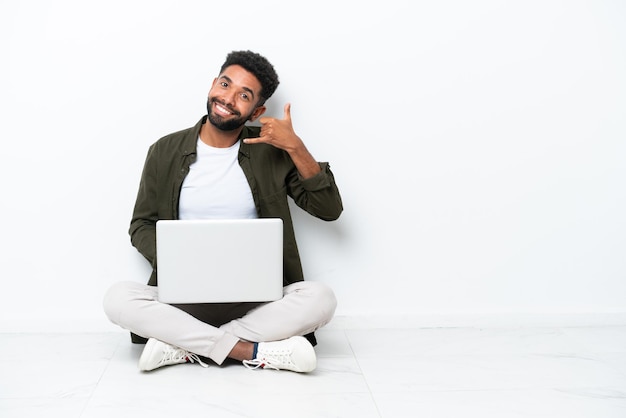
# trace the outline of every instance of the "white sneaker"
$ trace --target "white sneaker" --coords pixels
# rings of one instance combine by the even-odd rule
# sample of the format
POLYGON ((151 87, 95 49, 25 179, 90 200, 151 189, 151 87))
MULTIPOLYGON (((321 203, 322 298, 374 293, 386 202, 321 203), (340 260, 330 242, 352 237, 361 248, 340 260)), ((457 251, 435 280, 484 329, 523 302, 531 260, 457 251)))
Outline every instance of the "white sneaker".
POLYGON ((139 360, 138 366, 141 371, 149 371, 164 366, 185 363, 189 362, 194 363, 194 360, 204 367, 208 367, 208 365, 202 362, 196 354, 190 353, 183 349, 172 346, 151 337, 147 342, 145 347, 139 360))
POLYGON ((267 368, 278 370, 288 370, 298 372, 309 372, 314 370, 316 366, 316 356, 313 347, 307 339, 301 336, 295 336, 288 339, 279 341, 259 343, 256 358, 252 360, 244 360, 243 363, 248 369, 267 368))

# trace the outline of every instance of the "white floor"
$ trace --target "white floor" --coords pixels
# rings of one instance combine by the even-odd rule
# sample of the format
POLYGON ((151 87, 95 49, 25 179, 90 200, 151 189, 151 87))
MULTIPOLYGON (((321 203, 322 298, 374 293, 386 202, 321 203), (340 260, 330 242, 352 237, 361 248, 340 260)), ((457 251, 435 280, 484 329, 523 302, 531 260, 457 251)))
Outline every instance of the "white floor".
POLYGON ((108 418, 135 417, 291 417, 394 417, 477 417, 626 418, 626 326, 571 328, 484 328, 350 329, 332 327, 318 331, 318 369, 309 374, 264 370, 251 371, 238 364, 205 368, 192 364, 172 366, 145 373, 138 372, 136 365, 142 346, 132 344, 126 332, 79 334, 0 334, 0 417, 104 417, 108 418))

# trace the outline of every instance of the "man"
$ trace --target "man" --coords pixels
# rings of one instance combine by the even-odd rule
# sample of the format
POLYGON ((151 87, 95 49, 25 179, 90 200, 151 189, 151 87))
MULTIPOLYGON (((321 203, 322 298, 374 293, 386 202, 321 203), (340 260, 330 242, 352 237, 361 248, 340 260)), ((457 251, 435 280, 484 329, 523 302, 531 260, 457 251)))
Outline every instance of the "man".
POLYGON ((145 163, 129 231, 132 243, 154 268, 147 286, 134 282, 121 282, 112 286, 104 297, 104 309, 110 320, 134 334, 148 339, 139 362, 139 369, 146 371, 167 365, 196 361, 205 366, 200 358, 208 358, 221 365, 227 357, 240 361, 249 368, 266 368, 308 372, 316 367, 314 331, 328 323, 334 314, 336 301, 333 291, 321 283, 304 281, 287 198, 291 197, 297 205, 315 217, 329 221, 337 219, 343 210, 339 192, 328 163, 317 163, 293 129, 289 104, 285 105, 283 119, 261 117, 266 109, 264 105, 277 88, 279 81, 273 66, 262 56, 250 51, 232 51, 227 57, 208 94, 207 113, 194 127, 165 136, 150 147, 145 163), (283 249, 284 297, 276 302, 213 304, 171 305, 158 302, 155 226, 158 219, 251 218, 257 217, 282 218, 284 227, 283 249), (245 122, 258 120, 262 127, 247 126, 245 122))

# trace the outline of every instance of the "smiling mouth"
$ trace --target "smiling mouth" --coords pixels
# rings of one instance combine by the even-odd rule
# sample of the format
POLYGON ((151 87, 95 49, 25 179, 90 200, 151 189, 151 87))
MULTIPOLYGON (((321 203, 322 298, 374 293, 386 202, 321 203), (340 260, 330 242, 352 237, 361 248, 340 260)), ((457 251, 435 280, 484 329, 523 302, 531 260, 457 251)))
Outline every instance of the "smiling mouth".
POLYGON ((214 107, 217 113, 218 113, 225 116, 232 115, 237 115, 237 113, 229 109, 223 105, 217 102, 214 102, 214 107))

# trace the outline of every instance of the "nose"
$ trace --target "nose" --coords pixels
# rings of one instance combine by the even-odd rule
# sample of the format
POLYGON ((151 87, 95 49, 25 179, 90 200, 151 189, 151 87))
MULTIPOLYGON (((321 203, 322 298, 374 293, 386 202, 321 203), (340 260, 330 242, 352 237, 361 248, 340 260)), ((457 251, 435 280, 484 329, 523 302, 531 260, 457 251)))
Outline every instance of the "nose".
POLYGON ((235 92, 230 91, 225 93, 224 93, 223 97, 226 104, 229 105, 234 105, 235 101, 235 92))

